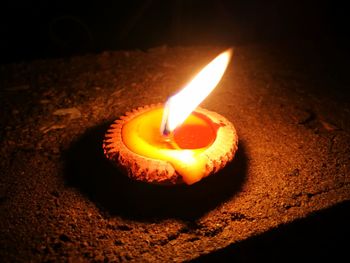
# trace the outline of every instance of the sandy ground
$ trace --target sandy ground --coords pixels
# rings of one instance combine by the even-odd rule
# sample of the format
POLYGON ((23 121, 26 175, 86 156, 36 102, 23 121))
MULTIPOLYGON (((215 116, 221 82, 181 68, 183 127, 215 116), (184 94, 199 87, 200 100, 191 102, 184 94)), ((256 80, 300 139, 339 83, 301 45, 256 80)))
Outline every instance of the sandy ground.
MULTIPOLYGON (((134 182, 122 175, 103 157, 102 142, 105 131, 112 121, 133 108, 153 103, 163 102, 225 47, 161 47, 145 51, 105 52, 101 54, 1 66, 0 195, 0 257, 5 261, 35 262, 50 261, 159 261, 215 260, 235 254, 239 260, 252 259, 251 253, 269 248, 264 242, 273 246, 274 233, 278 231, 297 241, 297 236, 289 226, 301 220, 325 220, 333 224, 343 213, 331 210, 336 205, 348 210, 350 197, 350 99, 346 92, 349 82, 346 76, 345 59, 342 54, 306 43, 236 46, 233 61, 219 86, 201 106, 220 113, 235 125, 239 136, 239 150, 233 162, 218 174, 192 186, 162 187, 134 182)), ((327 234, 327 224, 320 224, 321 232, 327 234)), ((320 232, 311 230, 309 237, 320 232)), ((322 247, 313 251, 322 254, 322 247)), ((294 247, 291 240, 286 247, 294 247)))

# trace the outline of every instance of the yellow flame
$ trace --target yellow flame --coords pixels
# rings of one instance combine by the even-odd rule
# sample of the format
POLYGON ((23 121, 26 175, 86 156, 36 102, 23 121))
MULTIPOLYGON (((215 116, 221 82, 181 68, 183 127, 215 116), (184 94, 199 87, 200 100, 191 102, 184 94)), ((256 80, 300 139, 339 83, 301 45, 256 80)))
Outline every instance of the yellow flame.
POLYGON ((162 128, 161 126, 162 131, 172 132, 186 120, 186 119, 198 106, 211 92, 217 85, 221 79, 229 63, 233 52, 232 49, 229 49, 219 55, 201 70, 183 89, 173 96, 168 99, 165 106, 163 117, 162 128))

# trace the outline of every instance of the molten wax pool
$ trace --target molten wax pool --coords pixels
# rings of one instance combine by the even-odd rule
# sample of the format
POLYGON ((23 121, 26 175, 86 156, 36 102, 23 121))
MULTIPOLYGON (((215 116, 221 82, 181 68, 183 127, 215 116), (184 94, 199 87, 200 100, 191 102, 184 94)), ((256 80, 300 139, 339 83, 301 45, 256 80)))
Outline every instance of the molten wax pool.
POLYGON ((148 111, 135 117, 125 124, 122 129, 122 139, 126 146, 133 152, 145 157, 167 161, 172 165, 177 172, 182 176, 185 183, 192 184, 200 180, 207 175, 206 165, 208 161, 208 157, 203 152, 215 141, 219 125, 215 123, 203 114, 194 111, 186 120, 183 124, 174 131, 170 141, 165 139, 161 134, 159 128, 161 124, 163 112, 163 108, 159 107, 148 111))

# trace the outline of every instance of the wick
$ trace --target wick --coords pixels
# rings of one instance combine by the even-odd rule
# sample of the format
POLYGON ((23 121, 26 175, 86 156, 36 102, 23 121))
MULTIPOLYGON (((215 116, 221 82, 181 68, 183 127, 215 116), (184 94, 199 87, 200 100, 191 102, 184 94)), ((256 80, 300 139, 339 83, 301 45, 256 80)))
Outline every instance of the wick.
POLYGON ((171 139, 172 135, 172 131, 170 130, 168 121, 169 113, 169 101, 167 101, 167 103, 165 105, 160 130, 162 137, 165 138, 166 141, 171 139))
POLYGON ((169 118, 169 112, 170 98, 166 103, 164 109, 161 126, 160 132, 161 134, 162 140, 169 145, 174 149, 180 149, 180 148, 176 143, 174 139, 174 131, 172 131, 169 127, 169 122, 168 124, 169 118))
POLYGON ((164 125, 164 127, 161 133, 162 133, 162 136, 166 139, 173 137, 173 132, 168 129, 167 125, 164 125))
POLYGON ((171 146, 171 148, 179 150, 181 149, 177 144, 174 139, 174 133, 168 130, 169 129, 164 129, 162 132, 162 140, 166 143, 171 146))
POLYGON ((173 140, 173 136, 174 138, 173 132, 172 132, 166 128, 166 125, 161 133, 162 137, 162 139, 166 142, 172 142, 173 140))

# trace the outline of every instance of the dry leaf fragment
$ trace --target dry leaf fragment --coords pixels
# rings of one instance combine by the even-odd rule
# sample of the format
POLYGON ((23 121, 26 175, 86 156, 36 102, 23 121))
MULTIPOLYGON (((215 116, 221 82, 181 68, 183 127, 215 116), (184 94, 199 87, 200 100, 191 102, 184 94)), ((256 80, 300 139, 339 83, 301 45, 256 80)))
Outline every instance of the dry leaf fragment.
POLYGON ((62 116, 69 115, 70 119, 74 119, 79 118, 81 117, 81 113, 77 108, 73 107, 71 108, 65 108, 56 110, 53 114, 54 115, 62 116))

